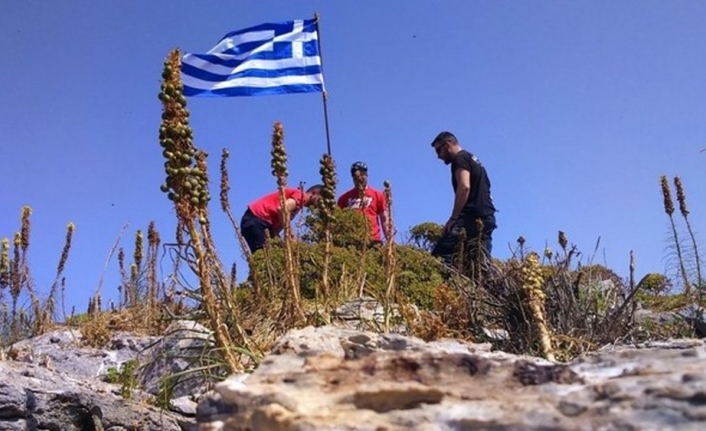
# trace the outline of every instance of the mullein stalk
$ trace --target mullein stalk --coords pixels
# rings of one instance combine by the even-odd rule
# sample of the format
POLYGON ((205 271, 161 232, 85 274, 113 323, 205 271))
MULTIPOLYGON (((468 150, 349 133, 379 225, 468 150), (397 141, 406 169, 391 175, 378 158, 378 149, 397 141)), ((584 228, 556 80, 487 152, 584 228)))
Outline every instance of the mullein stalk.
POLYGON ((685 194, 681 180, 678 176, 674 176, 674 183, 677 193, 677 199, 679 203, 680 212, 685 221, 691 240, 696 262, 697 276, 697 285, 699 289, 704 289, 701 267, 701 261, 695 235, 691 227, 690 221, 688 217, 689 213, 686 203, 685 194))
POLYGON ((390 181, 384 181, 384 194, 386 201, 386 210, 387 214, 385 226, 383 227, 387 242, 385 249, 386 261, 386 282, 384 312, 384 331, 389 333, 391 325, 392 308, 396 294, 396 282, 395 278, 396 270, 396 259, 395 250, 393 213, 392 209, 393 199, 390 181))
POLYGON ((335 163, 333 159, 330 155, 324 154, 320 160, 320 174, 322 179, 323 189, 321 194, 320 207, 321 220, 323 225, 324 245, 324 261, 322 275, 323 298, 325 302, 329 303, 330 285, 330 266, 332 251, 332 229, 335 222, 336 192, 337 179, 335 169, 335 163))
MULTIPOLYGON (((159 96, 163 106, 162 122, 159 132, 159 138, 163 151, 166 180, 160 188, 174 204, 178 220, 190 236, 196 263, 196 269, 204 309, 209 319, 217 345, 224 356, 225 365, 231 373, 239 371, 242 367, 233 351, 234 342, 225 324, 213 286, 212 273, 215 257, 210 255, 204 245, 197 226, 197 220, 201 228, 208 224, 207 208, 210 197, 208 190, 208 176, 204 169, 206 154, 196 149, 192 141, 193 133, 188 121, 189 113, 186 107, 186 99, 183 94, 183 85, 181 81, 181 52, 176 49, 171 51, 164 63, 161 88, 159 96)), ((226 280, 220 280, 221 286, 226 280)))
POLYGON ((21 240, 22 259, 23 265, 26 261, 26 257, 28 248, 30 244, 30 235, 31 225, 30 221, 31 209, 29 206, 24 206, 22 209, 21 221, 20 242, 21 240))
POLYGON ((123 247, 119 248, 117 257, 119 272, 120 273, 122 282, 121 287, 123 291, 124 295, 121 295, 120 302, 120 306, 128 306, 130 302, 130 298, 129 279, 128 279, 125 267, 125 255, 123 247))
POLYGON ((55 297, 61 281, 62 289, 65 283, 61 277, 66 265, 71 247, 73 234, 76 226, 72 223, 67 224, 67 231, 65 236, 65 240, 61 255, 58 264, 55 278, 52 284, 45 308, 45 314, 48 320, 53 317, 55 309, 55 297))
POLYGON ((223 149, 221 157, 220 170, 221 179, 220 184, 220 197, 221 209, 228 217, 234 229, 237 238, 240 245, 242 254, 246 259, 248 266, 251 282, 252 280, 255 295, 259 296, 261 292, 261 288, 252 254, 239 226, 232 212, 229 200, 230 183, 227 165, 227 161, 230 155, 228 149, 223 149))
POLYGON ((153 310, 156 308, 158 299, 158 290, 159 292, 157 277, 157 258, 159 246, 161 241, 159 233, 156 229, 154 220, 149 222, 148 229, 147 269, 147 288, 148 304, 150 309, 153 310))
POLYGON ((10 265, 10 293, 12 300, 12 326, 13 336, 17 336, 18 323, 17 322, 17 302, 22 289, 23 277, 21 269, 21 232, 16 232, 13 239, 13 258, 10 265))
POLYGON ((30 217, 32 213, 31 207, 25 205, 22 209, 21 218, 20 243, 21 251, 21 257, 19 266, 21 273, 21 278, 25 288, 29 295, 33 314, 35 317, 35 323, 41 323, 42 309, 40 300, 32 284, 31 280, 27 255, 30 244, 30 238, 31 226, 30 217))
POLYGON ((675 211, 667 178, 664 174, 660 179, 664 205, 664 209, 669 218, 677 254, 678 262, 682 279, 684 283, 684 293, 688 295, 690 292, 691 288, 685 267, 681 246, 673 216, 674 211, 675 211))
POLYGON ((140 304, 143 298, 140 297, 140 275, 142 272, 142 263, 144 255, 143 252, 143 245, 144 239, 142 230, 137 229, 135 236, 135 240, 133 256, 133 262, 131 265, 131 271, 130 286, 132 290, 131 297, 134 299, 131 305, 135 306, 140 304))
POLYGON ((0 245, 0 290, 8 287, 10 283, 10 270, 9 247, 9 240, 6 238, 2 238, 0 245))
POLYGON ((522 288, 528 298, 528 304, 533 318, 533 322, 539 335, 539 341, 544 357, 551 361, 555 360, 553 349, 551 343, 551 334, 546 320, 545 303, 546 295, 543 288, 543 278, 538 255, 534 252, 529 252, 522 268, 522 288))
POLYGON ((287 166, 287 156, 284 144, 284 137, 283 126, 279 121, 274 124, 272 139, 271 161, 272 173, 276 178, 278 187, 280 206, 280 213, 284 234, 284 242, 285 264, 287 283, 293 297, 293 301, 292 305, 295 313, 299 319, 304 317, 301 307, 301 302, 299 290, 298 269, 295 263, 293 245, 293 235, 290 220, 290 215, 286 205, 285 189, 287 185, 287 179, 288 175, 287 166))

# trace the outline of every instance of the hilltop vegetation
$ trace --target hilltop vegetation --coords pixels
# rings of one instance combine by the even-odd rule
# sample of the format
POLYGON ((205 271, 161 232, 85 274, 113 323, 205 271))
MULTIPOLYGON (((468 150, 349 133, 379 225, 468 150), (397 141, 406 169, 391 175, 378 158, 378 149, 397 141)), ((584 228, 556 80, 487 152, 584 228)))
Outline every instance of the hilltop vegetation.
MULTIPOLYGON (((579 250, 559 231, 556 246, 539 252, 527 249, 521 236, 511 259, 471 262, 457 261, 454 268, 447 268, 428 254, 443 227, 426 221, 412 228, 400 244, 394 240, 380 246, 369 246, 366 221, 359 213, 336 208, 336 165, 329 155, 322 156, 320 166, 323 200, 294 226, 285 210, 282 216, 286 220, 283 238, 272 238, 264 249, 251 256, 229 205, 228 150, 222 152, 218 180, 213 182, 206 153, 195 146, 179 75, 179 51, 173 51, 165 61, 160 96, 164 108, 159 133, 164 161, 165 182, 161 187, 176 210, 177 233, 165 243, 153 222, 149 223, 146 236, 138 229, 130 257, 122 247, 117 256, 122 280, 117 304, 109 308, 98 295, 90 299, 87 313, 63 315, 63 269, 70 252, 73 226, 69 224, 54 283, 43 298, 33 285, 27 258, 30 234, 30 209, 24 207, 13 242, 3 238, 0 260, 0 347, 6 347, 18 339, 46 332, 66 317, 65 324, 80 327, 88 343, 99 346, 108 340, 110 331, 121 329, 159 335, 175 319, 197 320, 212 329, 220 363, 207 366, 223 366, 232 373, 257 365, 274 340, 290 328, 336 323, 338 309, 350 300, 364 296, 376 299, 383 311, 380 319, 370 321, 368 329, 382 332, 403 331, 427 340, 449 337, 491 342, 495 348, 514 353, 526 353, 564 361, 606 344, 694 334, 694 326, 687 320, 671 319, 668 325, 635 319, 639 306, 665 311, 691 304, 701 310, 704 285, 696 242, 689 223, 682 183, 675 179, 680 210, 687 225, 691 246, 683 247, 673 216, 674 210, 665 177, 662 182, 666 210, 671 223, 679 259, 678 292, 670 279, 660 274, 650 274, 636 283, 632 264, 628 281, 608 268, 581 261, 579 250), (230 219, 248 265, 248 280, 238 284, 235 268, 220 257, 210 229, 212 195, 218 194, 220 210, 230 219), (173 262, 167 273, 158 274, 157 251, 166 247, 173 262), (30 299, 28 307, 20 307, 18 300, 23 295, 30 299)), ((287 160, 283 125, 275 123, 272 138, 272 172, 281 193, 287 184, 287 160)), ((391 183, 384 186, 391 216, 389 229, 394 232, 394 195, 391 183)))

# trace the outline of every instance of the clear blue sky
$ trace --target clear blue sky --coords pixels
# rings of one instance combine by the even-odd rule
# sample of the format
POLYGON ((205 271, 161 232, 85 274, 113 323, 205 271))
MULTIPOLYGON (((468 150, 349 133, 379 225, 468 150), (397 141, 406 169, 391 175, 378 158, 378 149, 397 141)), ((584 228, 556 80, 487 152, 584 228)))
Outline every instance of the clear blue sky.
MULTIPOLYGON (((393 184, 395 221, 401 232, 422 221, 444 222, 451 212, 452 196, 449 169, 436 159, 429 142, 442 130, 454 131, 464 147, 479 156, 489 171, 494 198, 499 209, 493 254, 504 259, 520 234, 532 248, 542 251, 546 242, 555 248, 559 229, 589 257, 599 236, 600 246, 596 260, 627 276, 629 250, 637 255, 637 276, 665 271, 669 229, 659 189, 659 175, 682 176, 696 229, 706 221, 706 200, 702 191, 706 141, 706 1, 461 1, 294 1, 24 1, 5 1, 0 8, 0 156, 3 178, 0 196, 0 237, 10 237, 18 229, 21 206, 30 205, 34 210, 30 262, 38 289, 45 292, 51 284, 68 222, 76 223, 73 248, 66 269, 68 302, 82 309, 99 282, 108 252, 125 222, 130 224, 121 244, 130 255, 135 231, 155 221, 164 241, 173 239, 175 217, 169 202, 159 189, 164 177, 158 135, 161 107, 157 97, 163 58, 176 46, 187 52, 207 52, 227 32, 265 22, 308 18, 319 12, 333 155, 339 167, 340 193, 351 186, 348 168, 357 159, 369 163, 371 184, 380 187, 386 178, 393 184)), ((319 182, 318 161, 326 148, 321 94, 297 94, 248 98, 188 99, 196 145, 210 152, 213 179, 222 147, 231 150, 232 204, 238 220, 248 202, 276 188, 269 167, 270 136, 274 120, 284 122, 291 184, 319 182)), ((242 277, 246 271, 227 219, 215 204, 211 210, 219 249, 226 260, 238 260, 242 277)), ((118 264, 111 260, 102 294, 114 298, 118 264)))

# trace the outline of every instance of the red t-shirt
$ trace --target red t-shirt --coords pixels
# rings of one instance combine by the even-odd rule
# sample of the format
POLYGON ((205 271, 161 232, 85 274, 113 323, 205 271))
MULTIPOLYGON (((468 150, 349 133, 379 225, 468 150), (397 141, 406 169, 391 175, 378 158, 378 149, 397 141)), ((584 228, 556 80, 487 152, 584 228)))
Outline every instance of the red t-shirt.
POLYGON ((364 202, 361 204, 360 194, 358 190, 354 188, 344 193, 338 200, 338 206, 343 209, 348 208, 352 208, 362 212, 366 216, 370 223, 372 239, 376 241, 381 241, 381 229, 379 219, 379 215, 384 213, 386 209, 386 201, 383 193, 369 186, 364 191, 364 202))
MULTIPOLYGON (((257 218, 261 219, 270 224, 275 232, 279 232, 282 228, 279 210, 280 206, 279 195, 279 191, 267 195, 249 204, 248 207, 257 218)), ((285 188, 285 200, 292 198, 298 203, 296 209, 290 214, 290 218, 294 218, 298 211, 302 208, 305 201, 305 195, 299 189, 289 188, 285 188)))

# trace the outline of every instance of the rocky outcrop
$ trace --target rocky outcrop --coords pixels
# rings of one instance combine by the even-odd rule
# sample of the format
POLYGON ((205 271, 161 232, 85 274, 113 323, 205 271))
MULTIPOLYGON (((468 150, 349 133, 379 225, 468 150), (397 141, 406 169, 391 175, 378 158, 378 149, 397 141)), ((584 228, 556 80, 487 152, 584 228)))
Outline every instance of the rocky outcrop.
POLYGON ((151 404, 149 394, 140 390, 142 386, 136 376, 130 400, 123 398, 121 383, 111 384, 104 381, 107 374, 118 372, 126 361, 147 362, 159 338, 142 336, 128 333, 115 333, 106 347, 102 349, 86 347, 79 331, 66 329, 54 331, 37 337, 16 343, 4 353, 8 360, 0 361, 0 431, 39 430, 107 430, 117 431, 132 430, 165 430, 174 431, 194 429, 195 401, 180 399, 173 407, 184 414, 161 410, 151 404))
POLYGON ((224 370, 218 367, 219 361, 216 356, 212 333, 205 327, 193 321, 173 321, 165 331, 165 335, 151 345, 148 350, 144 351, 144 359, 139 371, 138 378, 144 390, 154 395, 158 395, 160 391, 166 389, 171 398, 180 399, 183 405, 186 397, 201 395, 215 383, 224 370))
POLYGON ((50 370, 40 365, 14 362, 0 362, 0 424, 0 431, 51 430, 73 431, 92 430, 161 430, 178 431, 190 429, 192 421, 185 417, 162 411, 144 403, 127 401, 115 393, 115 386, 96 381, 90 381, 71 378, 65 374, 50 370))
POLYGON ((175 322, 164 337, 145 337, 118 332, 104 349, 85 348, 78 331, 60 330, 15 344, 6 361, 0 361, 0 431, 31 430, 276 430, 386 430, 555 429, 559 430, 706 429, 706 347, 703 340, 676 340, 629 346, 608 346, 565 365, 491 350, 491 345, 445 340, 427 343, 415 338, 396 334, 379 334, 348 328, 327 327, 292 330, 282 337, 253 373, 231 376, 199 400, 198 395, 214 382, 188 371, 215 361, 206 354, 213 341, 206 329, 191 322, 175 322), (142 365, 134 371, 135 387, 130 400, 123 398, 124 386, 104 382, 106 374, 113 374, 131 359, 142 365), (170 411, 154 407, 154 395, 169 373, 183 375, 174 379, 170 411), (196 363, 189 358, 202 357, 196 363))
POLYGON ((430 343, 399 335, 382 335, 351 330, 323 327, 291 331, 277 343, 256 371, 248 376, 233 376, 217 386, 215 392, 200 402, 196 415, 200 430, 451 430, 496 429, 621 430, 706 429, 706 348, 702 340, 684 340, 628 346, 609 346, 567 364, 555 364, 542 359, 492 352, 489 346, 449 340, 430 343))

